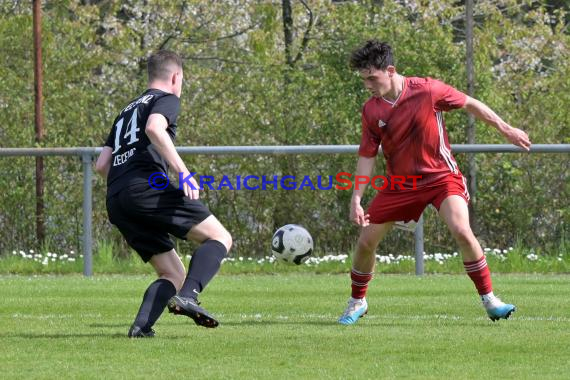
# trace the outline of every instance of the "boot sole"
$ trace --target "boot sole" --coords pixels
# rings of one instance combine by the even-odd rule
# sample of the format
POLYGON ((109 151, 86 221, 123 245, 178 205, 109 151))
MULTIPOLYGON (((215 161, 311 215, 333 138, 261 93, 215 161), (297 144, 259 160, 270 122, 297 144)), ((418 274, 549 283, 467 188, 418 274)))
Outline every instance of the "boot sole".
POLYGON ((188 309, 184 308, 177 304, 175 300, 171 300, 168 304, 169 313, 177 315, 183 315, 188 317, 192 319, 197 325, 202 326, 208 328, 214 328, 218 327, 219 323, 217 320, 210 316, 196 310, 188 309))

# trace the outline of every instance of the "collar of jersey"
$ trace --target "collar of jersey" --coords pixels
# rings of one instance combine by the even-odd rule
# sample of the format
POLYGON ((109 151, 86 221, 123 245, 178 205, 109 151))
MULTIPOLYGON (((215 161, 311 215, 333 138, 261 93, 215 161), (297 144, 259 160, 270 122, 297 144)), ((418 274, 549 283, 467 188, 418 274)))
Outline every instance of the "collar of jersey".
POLYGON ((387 98, 382 97, 382 101, 383 100, 391 105, 392 109, 393 108, 397 105, 398 101, 402 98, 405 93, 408 86, 407 85, 407 77, 403 77, 404 79, 404 85, 402 91, 399 95, 397 99, 394 101, 393 102, 386 99, 387 98))

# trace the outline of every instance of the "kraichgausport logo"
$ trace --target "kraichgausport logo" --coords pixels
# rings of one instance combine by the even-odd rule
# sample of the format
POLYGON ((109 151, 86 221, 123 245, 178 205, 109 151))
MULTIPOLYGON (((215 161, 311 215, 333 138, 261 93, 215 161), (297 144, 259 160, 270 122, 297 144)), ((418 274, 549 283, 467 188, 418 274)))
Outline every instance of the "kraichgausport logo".
MULTIPOLYGON (((194 177, 198 173, 192 172, 187 175, 178 172, 178 189, 182 189, 185 183, 193 190, 276 190, 280 189, 287 190, 329 190, 334 189, 341 190, 360 189, 360 186, 369 185, 377 190, 417 190, 417 180, 421 179, 422 175, 395 176, 387 176, 379 175, 372 177, 352 174, 347 172, 340 172, 335 175, 298 176, 290 175, 264 175, 260 176, 254 175, 223 175, 217 179, 210 175, 201 175, 194 177)), ((170 184, 170 178, 163 172, 155 172, 149 176, 148 181, 150 187, 157 190, 165 190, 170 184)))

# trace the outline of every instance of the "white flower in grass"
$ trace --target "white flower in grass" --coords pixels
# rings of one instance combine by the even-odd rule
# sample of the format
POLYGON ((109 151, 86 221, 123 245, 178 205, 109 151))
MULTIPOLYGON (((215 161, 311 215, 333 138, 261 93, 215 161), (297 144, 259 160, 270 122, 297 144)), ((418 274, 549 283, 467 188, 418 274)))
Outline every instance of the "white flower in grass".
POLYGON ((320 261, 318 258, 314 257, 309 257, 309 259, 307 259, 306 264, 309 265, 309 264, 313 265, 317 265, 321 262, 320 261))
POLYGON ((69 260, 67 261, 74 262, 75 260, 75 258, 71 257, 67 259, 69 260))
POLYGON ((484 248, 484 252, 488 252, 492 250, 489 248, 484 248))
POLYGON ((239 257, 239 261, 243 261, 243 257, 239 257))
POLYGON ((71 250, 70 253, 71 255, 75 254, 74 250, 71 250))
POLYGON ((529 254, 525 257, 530 261, 536 261, 538 260, 538 256, 536 254, 532 253, 530 254, 529 254))
POLYGON ((12 254, 15 255, 18 253, 14 250, 13 252, 12 250, 12 254))
POLYGON ((35 251, 31 249, 30 248, 29 253, 33 254, 34 252, 35 251))
POLYGON ((348 257, 348 255, 339 255, 333 256, 335 255, 329 255, 330 261, 342 261, 347 259, 348 257))

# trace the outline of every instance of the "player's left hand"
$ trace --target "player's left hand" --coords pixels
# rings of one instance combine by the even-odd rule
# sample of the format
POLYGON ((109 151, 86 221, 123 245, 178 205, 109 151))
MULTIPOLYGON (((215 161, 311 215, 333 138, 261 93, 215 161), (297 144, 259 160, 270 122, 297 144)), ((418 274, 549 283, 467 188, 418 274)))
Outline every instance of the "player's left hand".
POLYGON ((504 134, 507 140, 513 144, 517 146, 521 147, 527 151, 530 151, 531 142, 527 133, 520 129, 511 127, 505 131, 504 134))
POLYGON ((355 224, 361 226, 361 227, 365 227, 369 225, 369 220, 370 216, 369 214, 365 214, 364 211, 359 202, 351 202, 349 219, 355 224))

